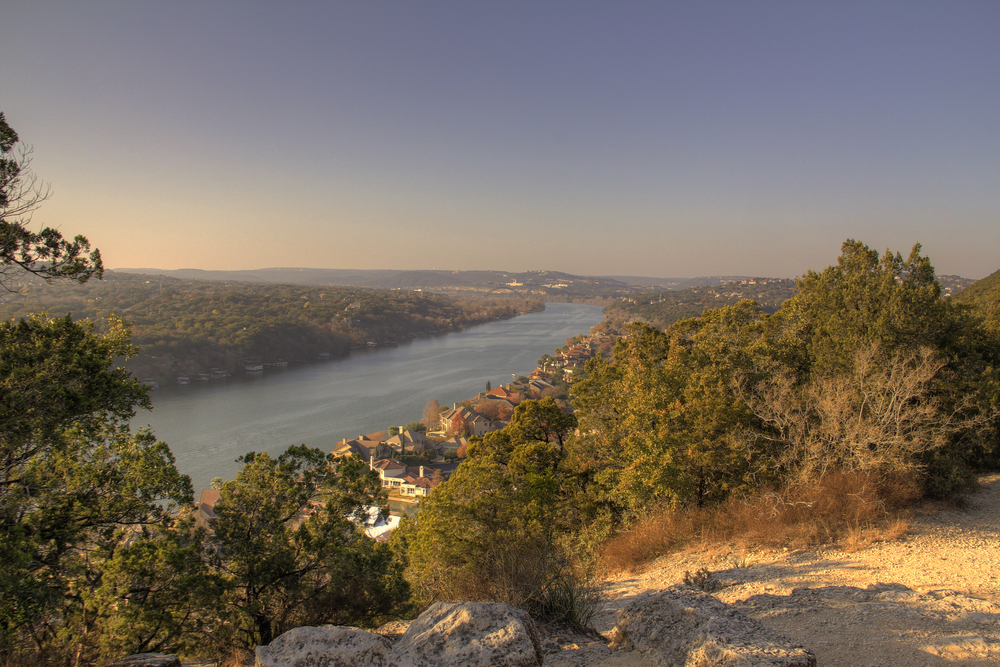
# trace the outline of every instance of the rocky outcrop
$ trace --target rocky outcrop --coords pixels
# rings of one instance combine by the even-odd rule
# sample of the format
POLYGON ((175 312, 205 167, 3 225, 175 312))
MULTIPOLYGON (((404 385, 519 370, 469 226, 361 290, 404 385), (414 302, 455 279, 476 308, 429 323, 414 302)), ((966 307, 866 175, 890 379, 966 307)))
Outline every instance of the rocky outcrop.
MULTIPOLYGON (((599 635, 561 646, 554 634, 541 641, 537 627, 527 613, 504 604, 480 602, 436 603, 412 622, 384 625, 377 634, 342 626, 301 627, 282 634, 269 645, 257 647, 255 667, 591 667, 670 667, 816 667, 814 655, 708 594, 689 586, 677 586, 639 596, 619 612, 611 646, 597 640, 599 635)), ((114 663, 114 667, 176 667, 176 656, 143 654, 114 663)))
POLYGON ((417 618, 394 648, 391 663, 397 667, 436 667, 442 665, 461 667, 536 667, 542 664, 543 658, 536 626, 526 612, 501 603, 473 602, 449 603, 437 602, 417 618))
POLYGON ((320 627, 300 627, 284 633, 267 646, 259 646, 256 650, 255 667, 382 667, 387 664, 392 645, 381 636, 350 627, 328 625, 320 627))
POLYGON ((541 667, 542 655, 536 626, 526 612, 500 603, 471 602, 451 603, 438 602, 421 615, 409 627, 395 646, 381 636, 354 628, 336 626, 302 627, 283 634, 269 645, 257 647, 255 667, 490 667, 541 667))
POLYGON ((658 667, 681 665, 689 667, 739 666, 768 667, 813 667, 817 664, 813 654, 782 636, 769 630, 759 622, 744 615, 710 595, 692 587, 680 585, 638 597, 619 612, 613 636, 617 645, 640 652, 658 667))

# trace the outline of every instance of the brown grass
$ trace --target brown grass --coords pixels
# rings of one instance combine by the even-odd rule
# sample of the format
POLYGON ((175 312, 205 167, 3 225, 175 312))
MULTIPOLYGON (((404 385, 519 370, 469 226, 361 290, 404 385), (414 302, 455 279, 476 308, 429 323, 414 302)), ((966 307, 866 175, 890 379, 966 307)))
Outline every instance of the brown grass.
POLYGON ((691 548, 705 549, 724 544, 735 551, 765 548, 803 548, 834 544, 846 550, 857 550, 875 542, 896 539, 908 531, 909 508, 919 496, 919 486, 903 479, 873 479, 860 474, 829 473, 812 486, 760 492, 747 498, 732 498, 712 508, 694 508, 677 511, 655 511, 635 524, 632 529, 613 538, 605 544, 600 555, 601 564, 608 573, 633 571, 665 554, 691 548))
POLYGON ((249 665, 253 665, 255 660, 255 656, 253 652, 238 648, 235 648, 219 662, 219 667, 245 667, 249 665))

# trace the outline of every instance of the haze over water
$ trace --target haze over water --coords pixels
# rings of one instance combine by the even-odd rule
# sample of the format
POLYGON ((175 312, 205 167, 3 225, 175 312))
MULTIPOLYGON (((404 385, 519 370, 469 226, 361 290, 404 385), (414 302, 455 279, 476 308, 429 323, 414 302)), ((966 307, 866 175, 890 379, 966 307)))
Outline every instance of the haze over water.
POLYGON ((576 304, 548 303, 545 311, 482 325, 459 332, 404 342, 397 347, 360 351, 345 359, 250 373, 238 371, 231 378, 181 386, 165 386, 152 394, 154 410, 140 412, 132 422, 133 428, 150 424, 157 437, 170 445, 182 473, 191 475, 195 490, 209 487, 212 477, 234 478, 239 466, 234 459, 249 451, 266 451, 275 456, 291 445, 303 444, 329 451, 337 441, 419 420, 426 402, 437 399, 443 406, 468 399, 485 390, 487 380, 495 387, 534 370, 538 358, 562 346, 567 338, 586 332, 603 317, 601 307, 576 304))

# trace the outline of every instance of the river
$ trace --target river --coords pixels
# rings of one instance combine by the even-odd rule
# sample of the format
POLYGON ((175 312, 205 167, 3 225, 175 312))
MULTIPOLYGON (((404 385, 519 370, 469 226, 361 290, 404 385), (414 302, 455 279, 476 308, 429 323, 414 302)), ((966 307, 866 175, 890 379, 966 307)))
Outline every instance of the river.
POLYGON ((267 451, 275 456, 291 445, 305 444, 328 451, 340 440, 420 420, 426 402, 437 399, 443 406, 474 397, 490 382, 494 388, 533 370, 539 357, 562 346, 567 338, 586 332, 603 317, 601 307, 576 304, 548 303, 545 311, 472 327, 463 331, 410 340, 395 347, 356 351, 346 359, 291 366, 254 373, 240 372, 229 378, 160 388, 152 393, 153 411, 141 411, 132 421, 133 427, 150 425, 158 438, 170 444, 180 471, 191 476, 195 490, 209 487, 212 477, 233 478, 239 468, 234 459, 249 451, 267 451))

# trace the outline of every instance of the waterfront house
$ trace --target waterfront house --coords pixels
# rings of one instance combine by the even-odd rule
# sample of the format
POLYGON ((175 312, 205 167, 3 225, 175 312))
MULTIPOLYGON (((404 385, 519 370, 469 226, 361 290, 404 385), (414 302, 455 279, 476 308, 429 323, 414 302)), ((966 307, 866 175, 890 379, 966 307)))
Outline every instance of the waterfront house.
POLYGON ((217 489, 203 489, 200 493, 199 499, 195 506, 194 520, 197 526, 205 529, 210 535, 213 534, 210 522, 213 519, 217 518, 214 507, 221 497, 221 491, 217 489))
POLYGON ((417 431, 406 430, 382 442, 397 450, 413 451, 414 446, 418 444, 425 446, 429 443, 425 434, 417 431))
POLYGON ((366 460, 374 454, 377 447, 381 441, 377 434, 372 434, 368 435, 360 435, 356 438, 352 440, 344 439, 333 448, 331 452, 333 456, 338 458, 346 456, 357 455, 366 460))
POLYGON ((427 475, 434 473, 433 469, 422 466, 416 466, 408 467, 404 464, 393 459, 383 459, 376 461, 373 456, 370 460, 370 468, 379 472, 383 487, 388 488, 390 492, 406 497, 414 497, 427 496, 438 482, 427 475))
POLYGON ((441 414, 440 428, 445 432, 454 431, 453 425, 458 422, 464 423, 469 434, 480 437, 489 432, 503 428, 500 424, 479 413, 464 407, 460 407, 456 404, 452 409, 445 410, 441 414))

